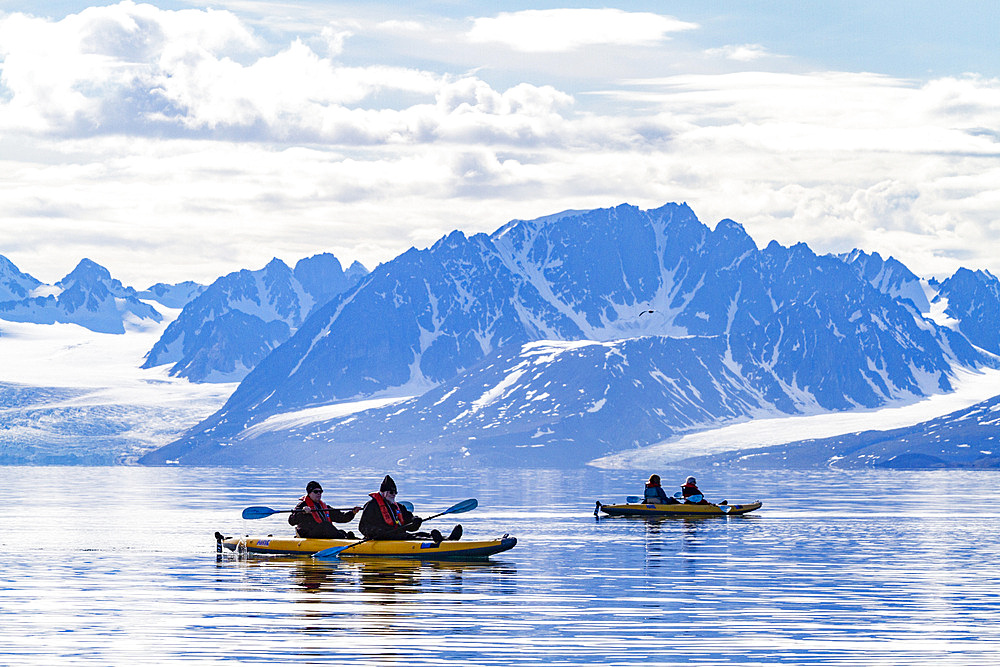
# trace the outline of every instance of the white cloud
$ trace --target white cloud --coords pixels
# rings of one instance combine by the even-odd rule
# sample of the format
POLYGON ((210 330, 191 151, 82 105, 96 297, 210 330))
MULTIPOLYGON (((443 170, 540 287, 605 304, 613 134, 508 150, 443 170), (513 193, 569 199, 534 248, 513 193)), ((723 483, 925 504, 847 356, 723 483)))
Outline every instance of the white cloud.
POLYGON ((719 48, 715 48, 706 50, 706 55, 713 57, 719 57, 730 60, 741 62, 749 62, 770 56, 766 48, 758 44, 745 44, 741 45, 727 45, 719 48))
MULTIPOLYGON (((744 224, 759 243, 806 241, 817 250, 842 252, 857 246, 896 255, 917 272, 944 274, 963 264, 1000 273, 994 240, 1000 235, 1000 165, 1000 81, 971 76, 918 82, 873 74, 745 72, 608 81, 585 79, 589 92, 607 85, 603 94, 581 97, 535 73, 530 84, 506 71, 489 81, 489 68, 406 67, 378 58, 347 67, 335 54, 365 40, 337 37, 418 27, 346 21, 316 23, 315 32, 279 45, 266 44, 229 12, 171 12, 127 2, 50 21, 15 14, 0 16, 0 251, 33 274, 39 266, 58 265, 45 279, 55 281, 86 255, 142 287, 159 280, 208 279, 239 268, 261 266, 275 254, 290 261, 325 249, 372 267, 413 245, 425 246, 450 230, 491 231, 510 219, 627 202, 646 207, 686 200, 707 223, 729 216, 744 224)), ((598 14, 609 28, 569 30, 570 40, 624 40, 614 20, 632 21, 636 15, 616 10, 598 14)), ((640 40, 660 40, 671 31, 661 24, 640 40)), ((426 29, 438 41, 444 30, 437 24, 426 29)), ((555 13, 568 21, 593 14, 555 13)), ((526 12, 501 17, 535 18, 526 12)))
POLYGON ((331 57, 341 54, 344 49, 344 45, 347 39, 354 35, 360 26, 355 22, 335 22, 322 28, 321 34, 327 44, 327 52, 331 57))
POLYGON ((502 13, 494 18, 477 18, 467 37, 474 42, 495 42, 504 44, 515 50, 527 52, 556 52, 569 51, 597 45, 651 45, 667 39, 670 33, 698 28, 696 24, 657 14, 641 12, 627 12, 619 9, 606 8, 602 9, 571 9, 529 10, 511 13, 502 13))

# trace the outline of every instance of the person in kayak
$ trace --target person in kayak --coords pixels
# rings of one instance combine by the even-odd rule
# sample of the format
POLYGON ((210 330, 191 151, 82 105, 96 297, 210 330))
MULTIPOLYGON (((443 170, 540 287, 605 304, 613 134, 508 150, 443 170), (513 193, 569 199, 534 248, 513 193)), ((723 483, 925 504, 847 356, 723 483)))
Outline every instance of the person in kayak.
POLYGON ((705 500, 702 493, 697 486, 695 477, 689 476, 681 487, 682 494, 685 499, 695 495, 701 495, 702 499, 695 504, 709 504, 707 500, 705 500))
POLYGON ((660 476, 656 474, 652 474, 649 478, 645 485, 644 494, 644 499, 646 503, 663 504, 676 504, 679 502, 675 499, 667 496, 664 490, 662 489, 660 476))
POLYGON ((321 498, 323 490, 320 484, 316 481, 310 481, 306 487, 306 495, 302 497, 290 514, 288 520, 289 524, 295 526, 297 536, 304 538, 327 539, 356 539, 356 535, 351 531, 343 531, 332 524, 350 522, 362 508, 357 506, 349 510, 341 510, 329 507, 321 498))
MULTIPOLYGON (((438 529, 433 529, 430 533, 416 532, 422 524, 422 519, 414 515, 401 505, 395 502, 397 488, 393 479, 387 474, 381 484, 379 492, 370 494, 371 499, 364 506, 358 528, 367 539, 384 540, 423 539, 430 538, 439 543, 445 539, 438 529)), ((462 525, 456 525, 447 539, 458 540, 462 534, 462 525)))

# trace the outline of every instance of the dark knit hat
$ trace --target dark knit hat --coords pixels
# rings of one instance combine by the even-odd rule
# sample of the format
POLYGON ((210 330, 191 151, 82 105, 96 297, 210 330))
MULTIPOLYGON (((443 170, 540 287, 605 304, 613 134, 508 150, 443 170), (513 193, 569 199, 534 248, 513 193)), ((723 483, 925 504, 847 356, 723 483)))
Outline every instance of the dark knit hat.
POLYGON ((320 484, 316 481, 310 481, 306 486, 306 490, 307 494, 315 490, 323 490, 320 484))
POLYGON ((379 491, 382 492, 389 492, 394 494, 397 493, 397 488, 395 483, 393 479, 388 475, 386 475, 381 484, 379 491))

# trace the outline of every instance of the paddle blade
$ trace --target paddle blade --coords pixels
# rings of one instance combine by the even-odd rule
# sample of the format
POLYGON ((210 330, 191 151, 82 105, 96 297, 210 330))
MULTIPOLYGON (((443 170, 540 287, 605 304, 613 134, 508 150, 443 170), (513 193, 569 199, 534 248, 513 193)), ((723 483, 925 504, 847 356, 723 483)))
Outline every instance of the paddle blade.
POLYGON ((398 504, 408 511, 412 513, 414 511, 414 507, 413 504, 407 501, 398 501, 397 504, 398 504))
POLYGON ((242 519, 258 519, 268 517, 279 511, 267 507, 259 506, 245 508, 242 513, 242 519))
POLYGON ((682 498, 683 496, 683 492, 681 491, 677 491, 674 495, 675 498, 682 498))
POLYGON ((719 508, 724 514, 728 514, 731 510, 732 509, 730 506, 726 505, 720 505, 719 508))
POLYGON ((473 498, 459 502, 441 513, 441 515, 445 514, 464 513, 476 509, 478 506, 478 500, 473 498))
POLYGON ((626 501, 630 504, 640 504, 644 502, 644 498, 637 496, 627 496, 626 501))
POLYGON ((693 495, 688 497, 686 500, 691 503, 698 503, 702 501, 703 499, 703 495, 699 494, 695 494, 693 495))
POLYGON ((345 546, 331 547, 320 551, 314 554, 312 558, 319 560, 339 560, 339 554, 346 549, 353 545, 347 545, 345 546))

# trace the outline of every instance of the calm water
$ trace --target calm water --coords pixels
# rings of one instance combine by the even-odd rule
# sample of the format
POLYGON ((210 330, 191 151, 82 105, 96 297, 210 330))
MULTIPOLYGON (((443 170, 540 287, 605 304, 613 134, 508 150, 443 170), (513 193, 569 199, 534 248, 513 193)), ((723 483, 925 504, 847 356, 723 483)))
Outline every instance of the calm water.
MULTIPOLYGON (((710 499, 765 500, 758 515, 694 520, 594 519, 594 500, 608 502, 641 492, 641 480, 650 473, 567 472, 396 473, 400 494, 426 516, 467 497, 479 498, 479 510, 434 521, 443 531, 460 520, 469 539, 514 534, 519 546, 487 563, 456 564, 344 561, 320 565, 305 559, 216 559, 213 533, 288 534, 283 515, 247 523, 238 515, 248 504, 288 508, 310 478, 322 480, 331 505, 360 504, 386 471, 355 471, 325 475, 293 470, 258 470, 0 467, 0 664, 75 664, 120 665, 229 661, 266 664, 491 665, 548 664, 699 664, 1000 665, 1000 513, 995 504, 1000 475, 990 472, 856 473, 822 472, 699 474, 699 483, 710 499)), ((678 483, 690 470, 658 470, 678 483)))

